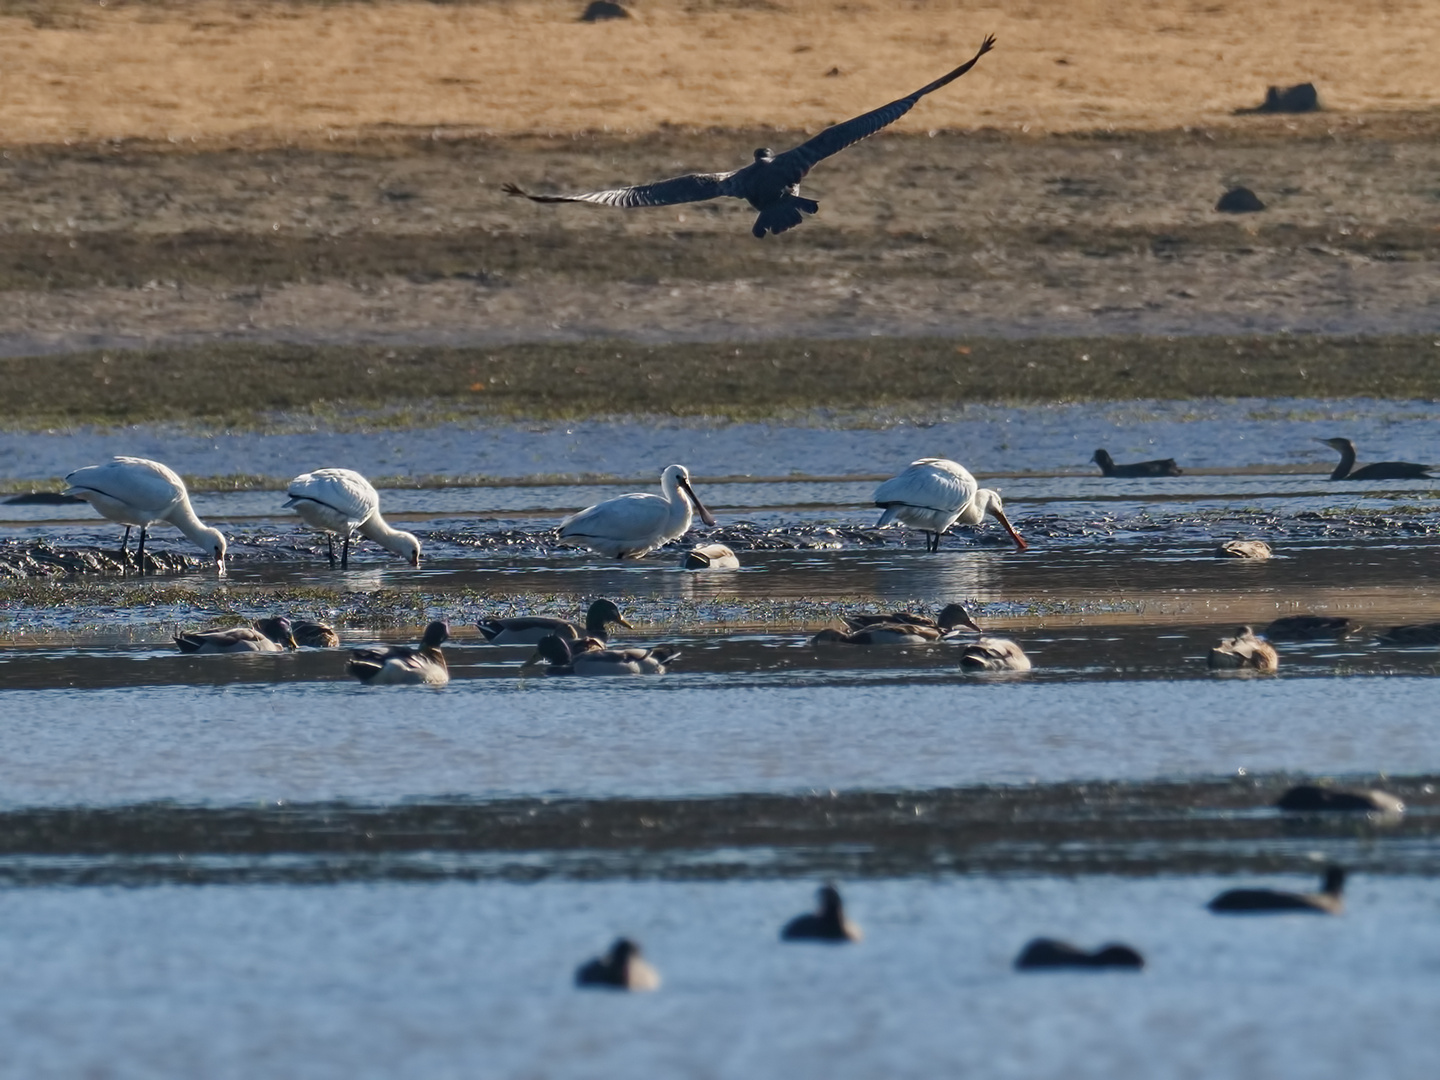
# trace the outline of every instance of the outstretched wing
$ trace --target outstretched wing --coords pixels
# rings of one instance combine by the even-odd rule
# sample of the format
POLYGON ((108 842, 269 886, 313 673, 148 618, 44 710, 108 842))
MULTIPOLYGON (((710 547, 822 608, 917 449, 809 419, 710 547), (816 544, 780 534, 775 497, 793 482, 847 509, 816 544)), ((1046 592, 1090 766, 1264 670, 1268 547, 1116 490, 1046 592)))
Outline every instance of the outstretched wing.
POLYGON ((783 178, 786 184, 798 183, 815 164, 888 126, 906 114, 923 97, 943 87, 968 72, 982 56, 993 48, 996 38, 989 34, 973 58, 945 75, 909 95, 869 112, 831 127, 799 146, 776 156, 769 175, 783 178))
POLYGON ((503 189, 507 194, 525 197, 540 203, 581 202, 628 208, 632 207, 663 206, 702 201, 733 194, 726 182, 734 172, 705 174, 691 174, 663 180, 650 184, 607 190, 561 195, 539 195, 530 193, 511 183, 504 184, 503 189))

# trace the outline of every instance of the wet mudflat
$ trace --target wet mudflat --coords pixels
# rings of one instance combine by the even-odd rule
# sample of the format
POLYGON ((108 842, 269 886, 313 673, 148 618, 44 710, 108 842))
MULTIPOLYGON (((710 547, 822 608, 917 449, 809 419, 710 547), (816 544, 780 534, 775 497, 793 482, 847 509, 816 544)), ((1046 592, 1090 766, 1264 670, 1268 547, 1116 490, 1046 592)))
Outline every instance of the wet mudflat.
MULTIPOLYGON (((1419 1076, 1436 1005, 1440 732, 1431 709, 1440 651, 1382 640, 1389 626, 1440 619, 1440 524, 1428 481, 1353 485, 1328 480, 1331 454, 1308 439, 1345 431, 1393 456, 1436 459, 1429 405, 1288 403, 1007 410, 864 427, 606 423, 436 428, 416 441, 443 449, 435 470, 374 433, 208 437, 178 429, 133 429, 134 450, 191 462, 197 474, 258 476, 248 490, 195 492, 196 507, 233 539, 230 575, 64 573, 57 562, 0 583, 0 922, 0 1030, 25 1076, 186 1071, 227 1078, 308 1061, 315 1076, 463 1075, 481 1055, 501 1075, 591 1076, 623 1068, 694 1075, 897 1076, 969 1064, 991 1076, 1114 1076, 1162 1059, 1173 1071, 1336 1077, 1379 1059, 1395 1077, 1419 1076), (694 574, 677 568, 680 544, 628 565, 557 546, 553 525, 564 512, 643 486, 667 457, 690 462, 722 526, 703 535, 735 546, 742 570, 694 574), (345 648, 250 656, 180 656, 173 628, 232 624, 277 611, 335 623, 345 647, 413 639, 430 617, 451 620, 447 688, 367 688, 344 674, 345 648), (905 531, 875 529, 874 482, 934 443, 946 454, 998 463, 1008 511, 1032 547, 1017 553, 994 525, 957 531, 931 556, 905 531), (520 669, 530 647, 485 645, 473 622, 483 614, 576 614, 600 595, 616 598, 634 626, 621 641, 682 648, 669 673, 648 679, 572 680, 520 669), (419 570, 363 544, 345 572, 326 566, 322 542, 282 509, 278 485, 327 449, 409 480, 381 491, 387 515, 423 538, 419 570), (988 630, 1019 640, 1036 665, 1027 675, 965 675, 955 643, 889 648, 815 647, 809 637, 850 611, 931 610, 958 598, 988 630), (1347 636, 1282 644, 1278 674, 1212 673, 1204 658, 1221 636, 1297 611, 1347 616, 1357 625, 1347 636), (1245 882, 1310 890, 1330 861, 1355 873, 1340 918, 1222 919, 1202 907, 1218 889, 1245 882), (1135 945, 1149 961, 1142 974, 1020 976, 1009 965, 1038 934, 1135 945), (623 932, 638 937, 666 980, 660 994, 618 1001, 573 989, 573 967, 623 932), (780 946, 775 934, 825 879, 839 881, 867 941, 842 950, 780 946), (1401 816, 1285 814, 1271 804, 1292 783, 1320 776, 1393 791, 1408 807, 1401 816), (1192 471, 1171 479, 1105 481, 1083 463, 1106 443, 1128 458, 1180 454, 1192 471), (1215 558, 1216 543, 1238 535, 1269 541, 1276 557, 1259 563, 1215 558), (756 468, 787 453, 799 464, 790 476, 756 468)), ((118 532, 83 506, 0 505, 0 561, 114 548, 118 532)), ((8 442, 15 479, 41 486, 113 445, 114 432, 8 442)), ((184 542, 159 530, 158 546, 183 556, 184 542)))

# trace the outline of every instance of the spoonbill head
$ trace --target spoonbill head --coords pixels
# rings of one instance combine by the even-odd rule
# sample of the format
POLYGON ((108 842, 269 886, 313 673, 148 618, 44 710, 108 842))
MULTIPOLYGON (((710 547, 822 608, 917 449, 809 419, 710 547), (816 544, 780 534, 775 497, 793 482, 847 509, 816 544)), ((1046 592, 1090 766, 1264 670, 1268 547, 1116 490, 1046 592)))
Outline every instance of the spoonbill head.
POLYGON ((638 558, 687 532, 696 512, 707 526, 714 526, 717 522, 695 494, 690 484, 688 469, 676 463, 667 467, 661 475, 662 494, 634 493, 607 500, 573 514, 560 523, 559 534, 562 541, 586 547, 602 555, 616 559, 638 558))
POLYGON ((327 534, 331 566, 336 562, 333 537, 337 535, 343 538, 340 566, 347 569, 350 538, 357 532, 418 567, 420 559, 420 542, 412 533, 391 528, 379 513, 379 494, 364 476, 352 470, 337 468, 324 468, 295 477, 288 485, 286 507, 294 509, 301 518, 313 527, 327 534))
POLYGON ((174 525, 196 545, 213 557, 219 576, 225 575, 226 539, 219 530, 206 526, 193 512, 185 485, 178 474, 162 463, 144 458, 117 456, 108 462, 79 469, 68 475, 66 495, 86 500, 103 516, 126 526, 121 552, 124 563, 130 528, 140 528, 137 556, 142 575, 144 571, 144 549, 149 526, 162 522, 174 525))
POLYGON ((1029 546, 1013 527, 1004 512, 999 492, 992 489, 981 489, 973 475, 961 465, 948 459, 923 458, 915 461, 901 473, 882 483, 873 494, 874 503, 884 511, 876 526, 883 527, 897 521, 922 530, 926 535, 926 551, 937 551, 940 537, 957 522, 977 526, 988 513, 1000 522, 1021 551, 1029 546))

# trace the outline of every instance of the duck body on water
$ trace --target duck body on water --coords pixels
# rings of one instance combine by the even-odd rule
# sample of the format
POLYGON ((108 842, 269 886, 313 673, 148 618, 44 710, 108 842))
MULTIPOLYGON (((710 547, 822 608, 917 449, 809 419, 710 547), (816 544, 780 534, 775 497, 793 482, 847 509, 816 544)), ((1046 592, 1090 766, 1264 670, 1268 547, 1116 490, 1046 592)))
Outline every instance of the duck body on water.
POLYGON ((225 576, 226 539, 219 530, 206 526, 193 511, 185 485, 179 475, 162 463, 144 458, 117 456, 108 462, 85 467, 68 474, 64 495, 89 502, 101 515, 126 527, 121 547, 121 562, 128 562, 128 541, 131 527, 139 527, 140 534, 136 552, 140 573, 144 573, 144 552, 149 526, 163 522, 174 525, 189 539, 213 558, 219 575, 225 576))
POLYGON ((657 990, 662 983, 658 972, 641 954, 640 946, 632 940, 623 937, 616 940, 604 955, 591 959, 578 968, 575 975, 575 984, 580 987, 646 992, 657 990))
POLYGON ((967 608, 959 603, 949 603, 937 616, 933 617, 908 611, 896 611, 880 614, 860 614, 843 616, 842 620, 850 630, 855 631, 878 625, 908 625, 932 627, 947 633, 961 627, 981 632, 981 628, 975 623, 967 608))
POLYGON ((1046 938, 1036 938, 1027 944, 1014 962, 1016 970, 1035 970, 1064 968, 1077 969, 1115 969, 1138 970, 1144 967, 1144 959, 1138 951, 1127 945, 1112 943, 1089 952, 1068 942, 1046 938))
POLYGON ((1091 461, 1100 468, 1103 476, 1109 478, 1134 478, 1180 476, 1182 471, 1177 465, 1175 459, 1160 459, 1128 464, 1117 464, 1104 448, 1095 451, 1091 461))
POLYGON ((662 494, 634 493, 606 500, 566 517, 558 526, 561 541, 588 548, 604 556, 617 559, 637 559, 687 532, 696 512, 706 525, 713 527, 717 522, 695 494, 690 484, 688 469, 673 463, 661 475, 662 494))
POLYGON ((253 626, 241 626, 223 629, 178 633, 174 634, 174 643, 181 653, 198 654, 226 654, 260 652, 279 652, 298 647, 289 618, 281 617, 258 619, 253 626))
POLYGON ((1032 670, 1032 662, 1017 643, 1009 639, 990 637, 983 637, 963 647, 960 659, 961 669, 976 671, 1000 671, 1023 672, 1032 670))
POLYGON ((1234 889, 1219 894, 1207 906, 1213 913, 1289 913, 1338 914, 1343 911, 1343 890, 1346 879, 1346 871, 1339 867, 1330 867, 1325 873, 1320 891, 1316 893, 1302 893, 1269 889, 1234 889))
POLYGON ((448 667, 440 647, 449 637, 448 624, 437 620, 427 626, 419 647, 389 646, 353 650, 346 671, 363 682, 372 685, 446 685, 450 679, 448 667))
POLYGON ((1273 645, 1255 635, 1251 626, 1241 626, 1233 638, 1224 639, 1207 655, 1207 663, 1210 668, 1220 670, 1252 670, 1264 672, 1275 672, 1278 667, 1278 654, 1273 645))
POLYGON ((565 675, 598 676, 664 674, 667 664, 680 656, 680 649, 672 647, 610 649, 580 638, 578 650, 567 637, 551 634, 537 642, 537 653, 522 667, 529 667, 544 662, 546 675, 565 675))
POLYGON ((999 491, 982 489, 969 471, 954 461, 938 458, 922 458, 913 462, 904 471, 879 485, 873 495, 874 504, 884 511, 876 525, 881 528, 897 521, 921 530, 925 534, 927 552, 937 552, 941 536, 956 524, 979 525, 987 514, 1000 522, 1020 551, 1029 547, 1005 515, 999 491))
POLYGON ((831 883, 817 889, 817 911, 792 918, 782 929, 780 935, 782 941, 805 941, 837 944, 862 941, 863 937, 861 929, 847 918, 838 889, 831 883))
POLYGON ((326 468, 299 475, 290 481, 284 506, 294 510, 306 523, 326 534, 329 560, 333 568, 337 561, 334 550, 334 536, 343 537, 339 566, 346 570, 352 535, 358 533, 418 568, 420 561, 421 545, 415 534, 391 528, 379 512, 379 494, 364 476, 352 470, 339 468, 326 468))
POLYGON ((1390 461, 1374 463, 1354 469, 1357 453, 1354 443, 1346 438, 1316 439, 1340 453, 1341 460, 1330 476, 1331 481, 1348 480, 1359 481, 1433 479, 1430 465, 1406 462, 1390 461))
POLYGON ((557 617, 533 616, 482 619, 477 622, 477 627, 488 643, 497 645, 536 644, 543 638, 551 634, 574 641, 585 637, 604 644, 608 639, 610 625, 616 625, 628 629, 632 628, 613 601, 601 598, 592 602, 587 611, 583 628, 574 623, 557 617))

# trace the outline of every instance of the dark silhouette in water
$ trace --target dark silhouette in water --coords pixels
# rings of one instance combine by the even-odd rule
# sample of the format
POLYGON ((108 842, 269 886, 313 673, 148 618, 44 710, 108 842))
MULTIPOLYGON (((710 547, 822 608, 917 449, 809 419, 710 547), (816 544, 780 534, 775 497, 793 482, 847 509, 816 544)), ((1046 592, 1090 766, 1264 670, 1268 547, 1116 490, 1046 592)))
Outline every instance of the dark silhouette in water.
POLYGON ((1429 479, 1431 466, 1422 464, 1395 461, 1377 462, 1355 469, 1356 449, 1352 441, 1344 438, 1316 439, 1341 454, 1341 460, 1330 476, 1331 481, 1349 480, 1429 479))
POLYGON ((819 910, 799 916, 787 923, 781 932, 781 939, 787 941, 815 941, 839 943, 860 941, 863 936, 859 928, 846 918, 838 889, 834 885, 828 884, 818 889, 819 910))
POLYGON ((1220 198, 1215 206, 1215 211, 1230 213, 1251 213, 1265 210, 1265 205, 1252 189, 1242 186, 1237 186, 1226 191, 1220 198))
POLYGON ((1292 615, 1273 620, 1264 630, 1264 636, 1270 640, 1285 640, 1294 641, 1344 637, 1359 630, 1359 624, 1353 619, 1338 616, 1292 615))
POLYGON ((577 986, 607 988, 634 991, 650 991, 659 988, 660 978, 655 968, 642 958, 639 945, 630 939, 621 937, 616 940, 604 956, 593 958, 576 970, 575 981, 577 986))
POLYGON ((1106 449, 1097 449, 1091 460, 1100 467, 1102 474, 1106 477, 1128 478, 1145 477, 1174 476, 1182 475, 1182 471, 1178 468, 1174 459, 1163 459, 1127 464, 1116 464, 1106 449))
POLYGON ((1017 970, 1028 970, 1052 968, 1124 968, 1137 970, 1144 967, 1144 959, 1134 948, 1121 944, 1109 944, 1090 953, 1067 942, 1045 938, 1036 938, 1026 945, 1013 964, 1017 970))
POLYGON ((1440 621, 1426 624, 1412 624, 1393 627, 1378 637, 1381 642, 1389 645, 1414 646, 1440 645, 1440 621))
POLYGON ((1221 893, 1207 905, 1212 912, 1235 913, 1299 912, 1321 914, 1339 914, 1343 909, 1343 888, 1346 878, 1346 871, 1339 867, 1330 867, 1325 874, 1321 891, 1317 893, 1300 893, 1268 889, 1236 889, 1221 893))
POLYGON ((1280 809, 1295 812, 1377 812, 1393 815, 1403 813, 1405 804, 1393 795, 1379 790, 1338 788, 1304 783, 1288 789, 1276 802, 1275 806, 1280 809))
POLYGON ((1258 106, 1234 110, 1236 115, 1279 113, 1293 114, 1319 111, 1320 107, 1317 90, 1313 83, 1306 82, 1283 88, 1272 86, 1268 87, 1264 102, 1258 106))

